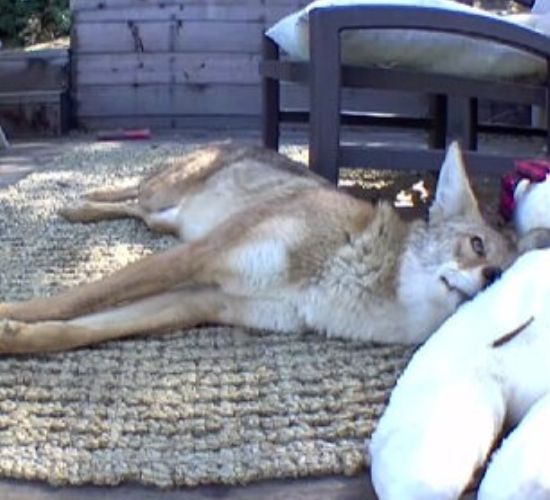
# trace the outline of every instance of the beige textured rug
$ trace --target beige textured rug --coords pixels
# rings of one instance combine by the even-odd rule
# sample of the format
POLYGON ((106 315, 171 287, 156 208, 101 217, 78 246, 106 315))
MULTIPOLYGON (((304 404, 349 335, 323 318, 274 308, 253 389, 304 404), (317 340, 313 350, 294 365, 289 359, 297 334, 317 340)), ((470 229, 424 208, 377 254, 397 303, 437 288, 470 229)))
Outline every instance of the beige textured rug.
MULTIPOLYGON (((229 328, 203 328, 163 336, 116 342, 62 354, 0 358, 0 476, 43 480, 56 484, 116 484, 127 480, 164 487, 210 483, 245 483, 259 479, 359 472, 365 468, 364 443, 372 431, 391 388, 412 350, 390 346, 377 347, 323 339, 313 335, 291 338, 273 334, 251 333, 229 328)), ((71 147, 57 162, 0 192, 0 298, 13 300, 50 292, 82 281, 94 279, 152 251, 174 244, 173 239, 152 235, 137 221, 119 221, 89 225, 70 225, 57 217, 55 211, 64 201, 87 189, 132 179, 186 149, 172 142, 158 145, 82 145, 71 147)))

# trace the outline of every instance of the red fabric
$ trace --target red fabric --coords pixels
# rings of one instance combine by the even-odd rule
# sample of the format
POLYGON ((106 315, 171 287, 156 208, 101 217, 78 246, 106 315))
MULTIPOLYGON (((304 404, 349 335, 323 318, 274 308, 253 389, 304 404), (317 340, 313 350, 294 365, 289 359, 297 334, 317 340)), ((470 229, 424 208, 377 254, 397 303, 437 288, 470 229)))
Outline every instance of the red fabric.
POLYGON ((520 180, 525 179, 535 183, 544 182, 550 173, 550 161, 541 159, 532 159, 528 160, 521 160, 516 162, 514 171, 507 174, 501 179, 500 213, 506 221, 511 220, 515 207, 514 192, 517 185, 520 180))
POLYGON ((528 179, 532 182, 539 183, 545 181, 546 177, 550 172, 550 161, 544 160, 527 160, 525 161, 518 161, 516 164, 516 170, 520 177, 528 179))

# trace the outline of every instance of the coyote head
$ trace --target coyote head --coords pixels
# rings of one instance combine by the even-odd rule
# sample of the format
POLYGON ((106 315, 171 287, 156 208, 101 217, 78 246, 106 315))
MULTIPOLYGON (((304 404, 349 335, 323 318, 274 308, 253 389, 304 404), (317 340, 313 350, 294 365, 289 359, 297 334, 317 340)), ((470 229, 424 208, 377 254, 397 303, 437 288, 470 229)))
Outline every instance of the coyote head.
POLYGON ((419 309, 427 318, 431 318, 435 326, 452 312, 463 302, 497 279, 505 268, 511 264, 515 253, 513 245, 488 225, 483 219, 466 173, 461 152, 457 143, 453 143, 449 148, 440 172, 434 200, 429 212, 428 223, 412 231, 409 246, 404 256, 400 278, 400 294, 403 299, 419 309), (426 315, 426 308, 434 312, 426 315))

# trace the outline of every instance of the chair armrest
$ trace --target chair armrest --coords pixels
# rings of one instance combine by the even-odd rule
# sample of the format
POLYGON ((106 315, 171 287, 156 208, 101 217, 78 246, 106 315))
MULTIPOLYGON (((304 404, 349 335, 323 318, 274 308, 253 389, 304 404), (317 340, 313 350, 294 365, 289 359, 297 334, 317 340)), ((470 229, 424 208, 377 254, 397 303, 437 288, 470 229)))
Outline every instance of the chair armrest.
POLYGON ((414 29, 458 34, 481 38, 504 44, 550 60, 550 38, 533 30, 508 21, 488 16, 477 15, 460 11, 452 11, 419 6, 352 5, 354 6, 336 6, 312 9, 309 14, 310 44, 313 53, 315 36, 332 36, 348 29, 414 29))

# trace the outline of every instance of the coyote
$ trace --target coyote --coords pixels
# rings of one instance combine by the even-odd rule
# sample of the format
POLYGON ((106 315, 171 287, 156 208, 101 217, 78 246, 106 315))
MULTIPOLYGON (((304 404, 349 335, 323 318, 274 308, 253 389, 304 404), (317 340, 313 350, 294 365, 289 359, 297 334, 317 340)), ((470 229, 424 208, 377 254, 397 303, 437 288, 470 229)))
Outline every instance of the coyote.
POLYGON ((314 331, 331 336, 381 342, 419 343, 426 339, 458 306, 498 277, 502 269, 508 266, 514 253, 511 244, 483 221, 465 171, 458 144, 449 147, 440 175, 428 221, 404 222, 387 202, 374 205, 343 193, 298 164, 273 151, 218 144, 197 151, 134 188, 109 193, 97 192, 82 204, 63 211, 72 220, 98 220, 102 218, 139 217, 153 230, 175 233, 184 241, 178 246, 143 259, 97 281, 81 285, 48 298, 35 298, 20 303, 0 303, 0 352, 20 353, 61 350, 144 333, 158 333, 203 324, 224 324, 291 333, 314 331))

